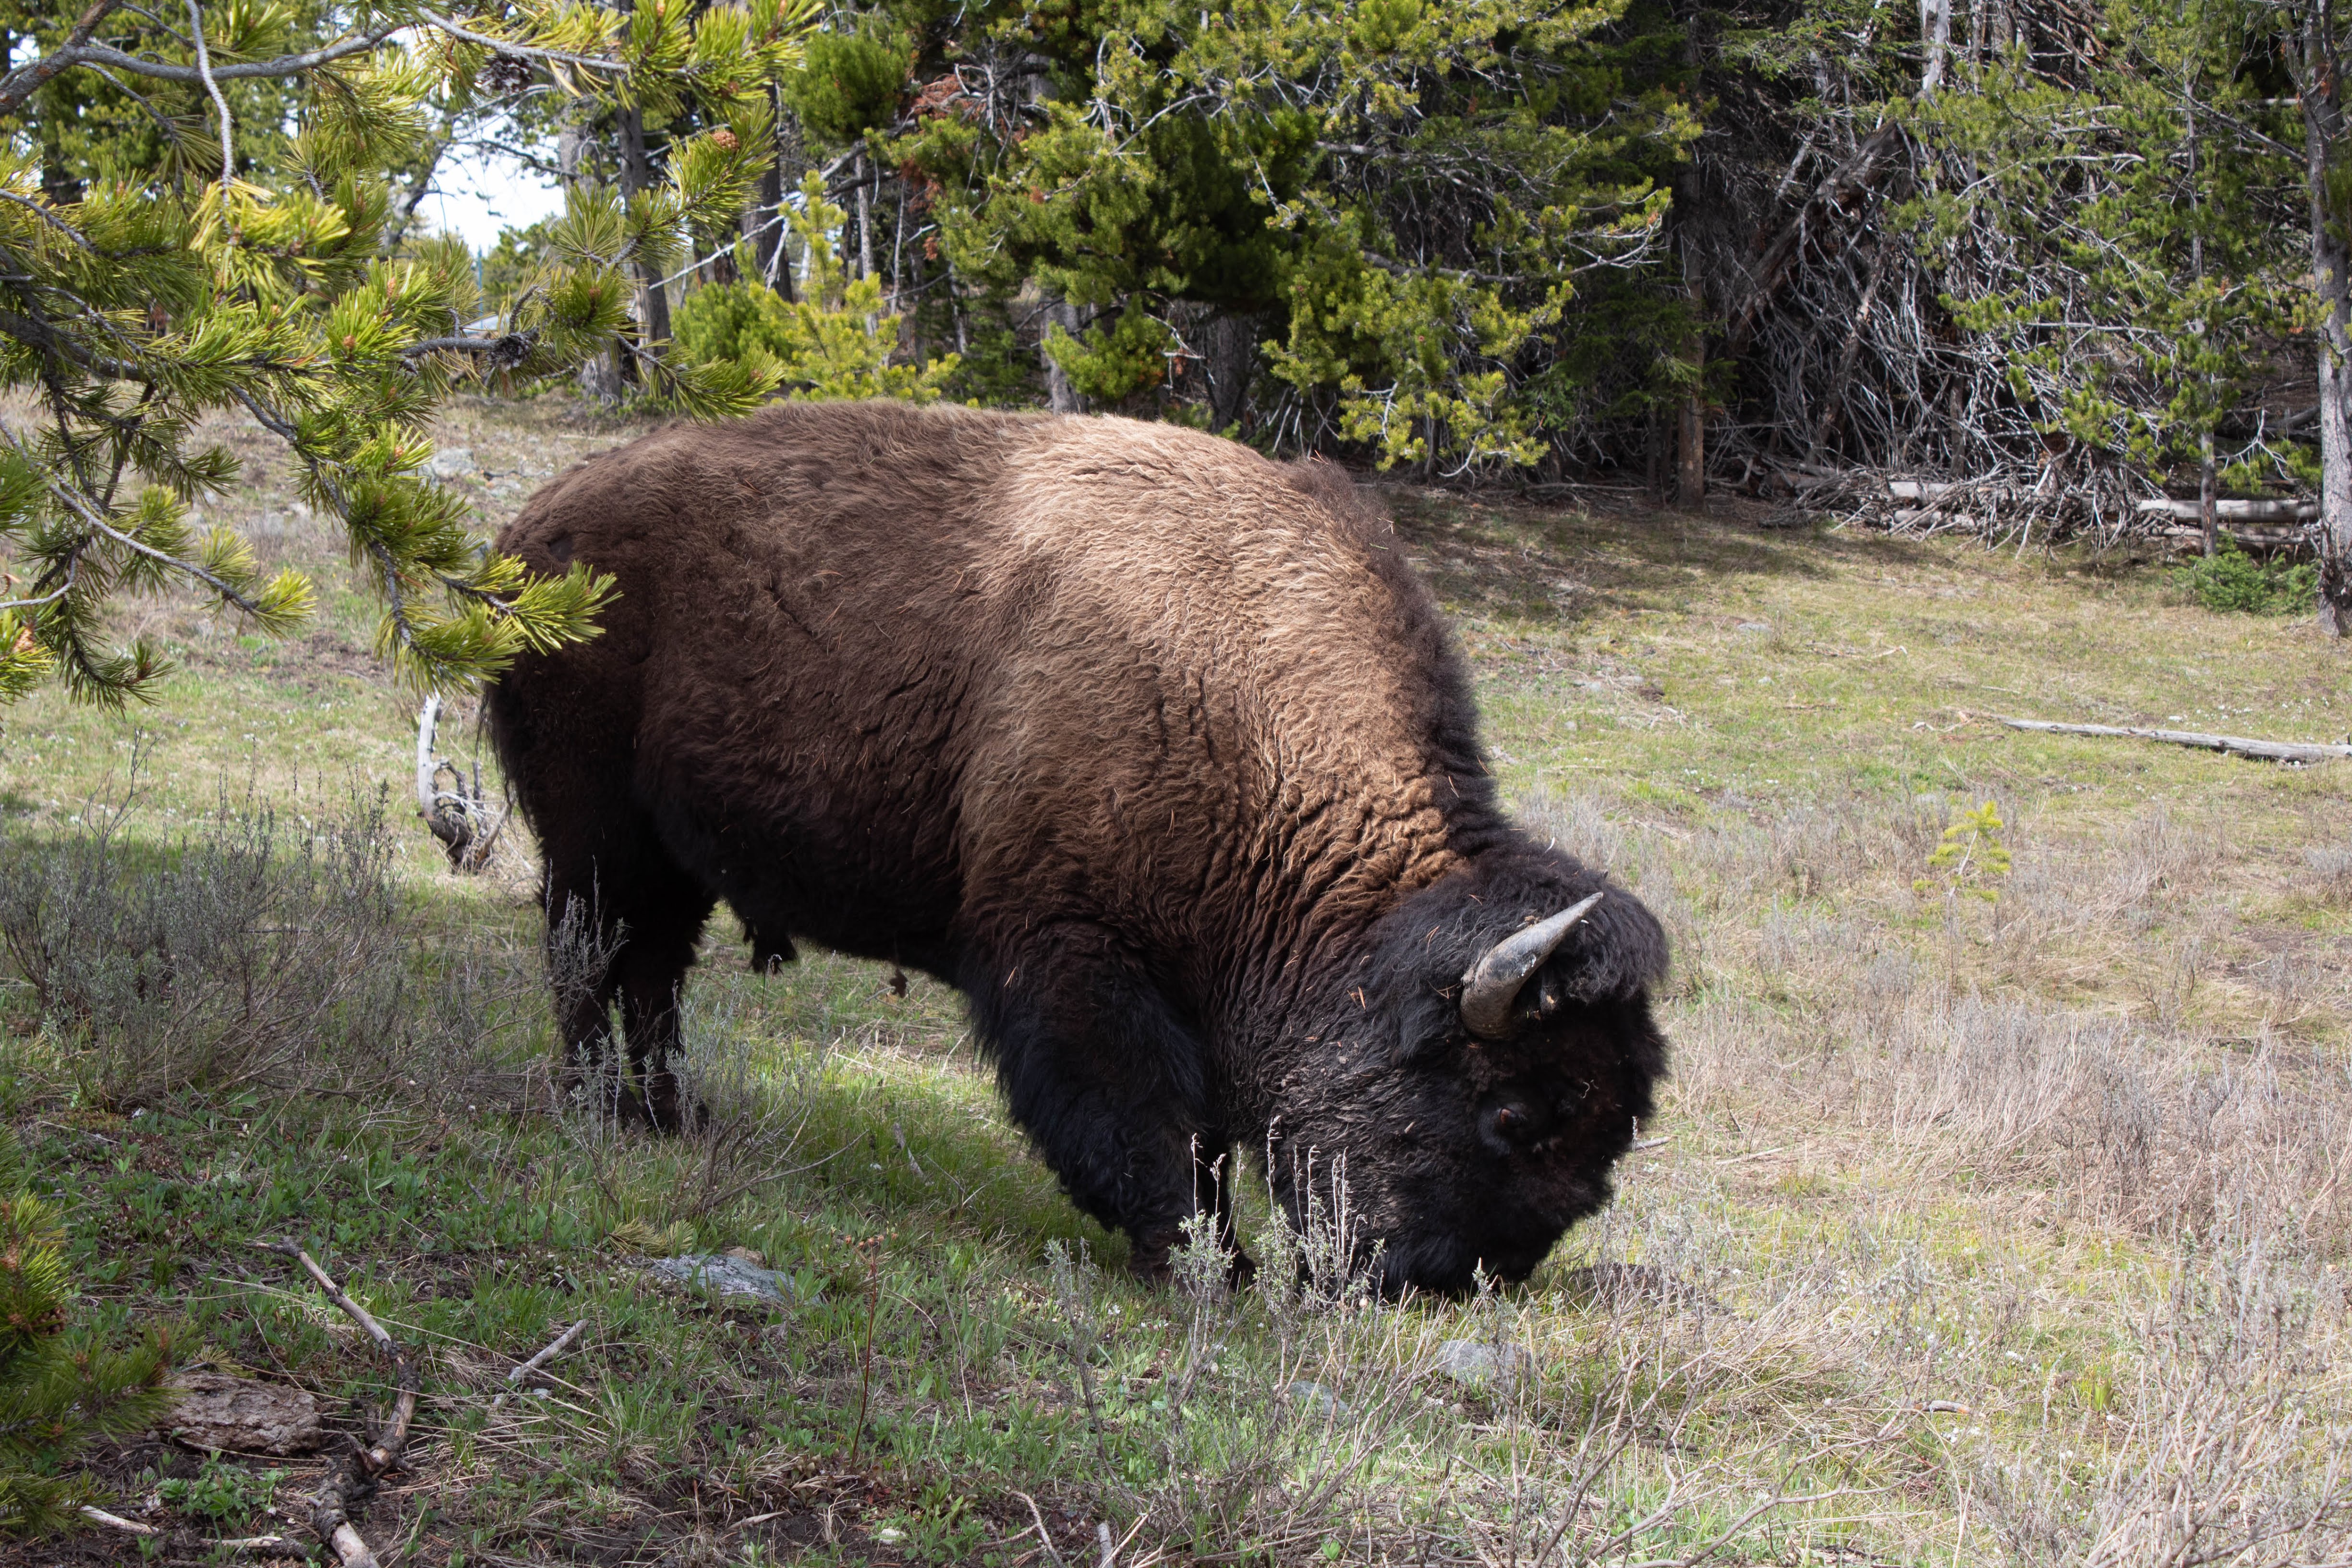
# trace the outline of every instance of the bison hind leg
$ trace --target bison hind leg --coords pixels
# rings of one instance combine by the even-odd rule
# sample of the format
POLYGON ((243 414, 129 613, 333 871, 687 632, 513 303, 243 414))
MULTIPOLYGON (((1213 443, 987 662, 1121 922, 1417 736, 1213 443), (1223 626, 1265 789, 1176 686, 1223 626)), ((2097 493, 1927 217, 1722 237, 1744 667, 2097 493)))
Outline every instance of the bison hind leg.
POLYGON ((586 1091, 604 1110, 624 1121, 674 1131, 688 1122, 673 1064, 678 1045, 678 1007, 683 984, 715 899, 657 848, 645 839, 595 857, 548 855, 549 958, 564 1047, 562 1086, 568 1096, 586 1091), (614 1048, 611 1014, 618 1003, 627 1060, 614 1048))
POLYGON ((748 918, 741 918, 740 922, 743 939, 751 950, 751 964, 755 973, 764 975, 782 965, 795 962, 797 957, 796 948, 790 937, 781 931, 768 931, 757 926, 748 918))

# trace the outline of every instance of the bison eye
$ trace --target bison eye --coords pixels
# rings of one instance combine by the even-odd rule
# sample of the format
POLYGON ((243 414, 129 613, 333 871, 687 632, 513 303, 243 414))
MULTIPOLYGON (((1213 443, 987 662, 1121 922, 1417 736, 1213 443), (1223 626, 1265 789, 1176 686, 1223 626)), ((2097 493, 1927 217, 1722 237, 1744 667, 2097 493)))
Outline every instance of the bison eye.
POLYGON ((1536 1141, 1541 1130, 1541 1120, 1534 1110, 1524 1103, 1514 1101, 1496 1106, 1486 1116, 1486 1130, 1492 1138, 1514 1149, 1524 1149, 1536 1141))

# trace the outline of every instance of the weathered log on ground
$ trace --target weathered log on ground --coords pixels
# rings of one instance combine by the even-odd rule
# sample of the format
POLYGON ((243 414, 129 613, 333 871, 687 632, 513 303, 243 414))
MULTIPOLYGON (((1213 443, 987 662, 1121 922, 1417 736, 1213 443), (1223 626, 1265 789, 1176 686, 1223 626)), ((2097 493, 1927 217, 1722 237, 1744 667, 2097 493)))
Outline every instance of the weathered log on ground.
MULTIPOLYGON (((2255 552, 2306 549, 2311 542, 2305 530, 2221 527, 2219 533, 2244 550, 2255 552)), ((2203 546, 2202 530, 2194 526, 2171 526, 2162 531, 2161 537, 2170 542, 2176 551, 2201 552, 2203 546)))
POLYGON ((1998 716, 2000 722, 2017 730, 2066 734, 2140 739, 2219 752, 2257 760, 2305 763, 2352 758, 2352 745, 2274 742, 2215 734, 2143 728, 2064 723, 1998 716))
MULTIPOLYGON (((2225 522, 2255 523, 2306 523, 2319 516, 2318 502, 2310 500, 2222 499, 2215 501, 2217 520, 2225 522)), ((2141 514, 2168 516, 2178 521, 2198 521, 2200 516, 2199 500, 2151 498, 2137 502, 2137 510, 2141 514)))

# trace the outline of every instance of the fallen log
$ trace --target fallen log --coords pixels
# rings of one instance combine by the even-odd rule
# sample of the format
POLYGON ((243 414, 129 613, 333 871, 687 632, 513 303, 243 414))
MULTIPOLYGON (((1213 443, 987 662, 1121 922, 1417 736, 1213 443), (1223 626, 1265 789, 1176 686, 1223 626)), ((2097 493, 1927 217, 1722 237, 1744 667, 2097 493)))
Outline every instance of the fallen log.
POLYGON ((2305 763, 2352 758, 2352 745, 2284 742, 2206 733, 2143 728, 2062 723, 1996 715, 2003 725, 2023 731, 2093 736, 2135 738, 2218 752, 2258 760, 2305 763))
MULTIPOLYGON (((2320 514, 2316 500, 2223 499, 2215 502, 2217 520, 2226 522, 2258 523, 2292 523, 2311 521, 2320 514)), ((2152 497, 2137 502, 2137 510, 2145 515, 2167 515, 2179 521, 2197 521, 2201 519, 2199 500, 2152 497)))

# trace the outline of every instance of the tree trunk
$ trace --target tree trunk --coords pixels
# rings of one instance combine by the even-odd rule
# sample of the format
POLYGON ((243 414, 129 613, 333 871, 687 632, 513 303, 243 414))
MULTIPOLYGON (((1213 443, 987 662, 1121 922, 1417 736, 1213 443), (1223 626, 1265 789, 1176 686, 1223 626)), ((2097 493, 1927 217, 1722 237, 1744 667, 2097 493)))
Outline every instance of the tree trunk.
POLYGON ((1944 76, 1951 27, 1951 0, 1921 0, 1923 42, 1925 50, 1921 93, 1923 97, 1932 96, 1941 85, 1944 76))
POLYGON ((1706 347, 1704 330, 1705 303, 1694 257, 1685 244, 1683 261, 1692 319, 1685 351, 1691 375, 1678 412, 1676 505, 1684 510, 1703 510, 1706 494, 1705 437, 1706 393, 1704 383, 1706 347))
POLYGON ((1249 393, 1257 354, 1257 319, 1254 316, 1220 310, 1213 310, 1203 327, 1204 349, 1203 360, 1209 384, 1211 427, 1219 434, 1241 425, 1247 412, 1249 393))
MULTIPOLYGON (((657 358, 666 347, 670 334, 667 293, 657 268, 641 258, 635 266, 639 285, 639 352, 657 358)), ((633 105, 619 110, 619 147, 625 206, 653 184, 640 110, 633 105)))
MULTIPOLYGON (((560 180, 568 194, 588 178, 584 166, 591 141, 576 104, 562 118, 557 141, 557 159, 560 180)), ((623 382, 620 347, 614 341, 583 363, 577 374, 583 395, 608 405, 619 401, 623 382)))
MULTIPOLYGON (((1041 340, 1041 352, 1047 386, 1049 409, 1055 413, 1076 414, 1085 412, 1085 402, 1069 381, 1068 377, 1041 340)), ((1079 321, 1077 309, 1065 300, 1054 300, 1046 305, 1045 313, 1048 334, 1056 324, 1075 339, 1078 332, 1079 321)))
POLYGON ((2338 54, 2330 26, 2333 7, 2314 2, 2305 8, 2297 83, 2305 128, 2315 279, 2322 308, 2317 371, 2322 468, 2320 511, 2315 529, 2319 564, 2317 617, 2322 632, 2334 637, 2352 636, 2352 257, 2328 198, 2328 154, 2345 134, 2338 54))
MULTIPOLYGON (((1706 498, 1704 394, 1696 385, 1688 391, 1678 411, 1676 506, 1685 510, 1703 510, 1706 498)), ((1703 347, 1693 351, 1693 364, 1703 364, 1703 347)))
POLYGON ((771 87, 772 107, 778 131, 769 164, 760 176, 753 206, 747 222, 752 235, 753 252, 761 279, 789 303, 794 297, 785 237, 787 226, 784 217, 784 112, 780 89, 771 87))
POLYGON ((2218 532, 2219 510, 2215 435, 2209 427, 2200 434, 2200 483, 2199 510, 2204 555, 2211 559, 2218 553, 2218 532))

